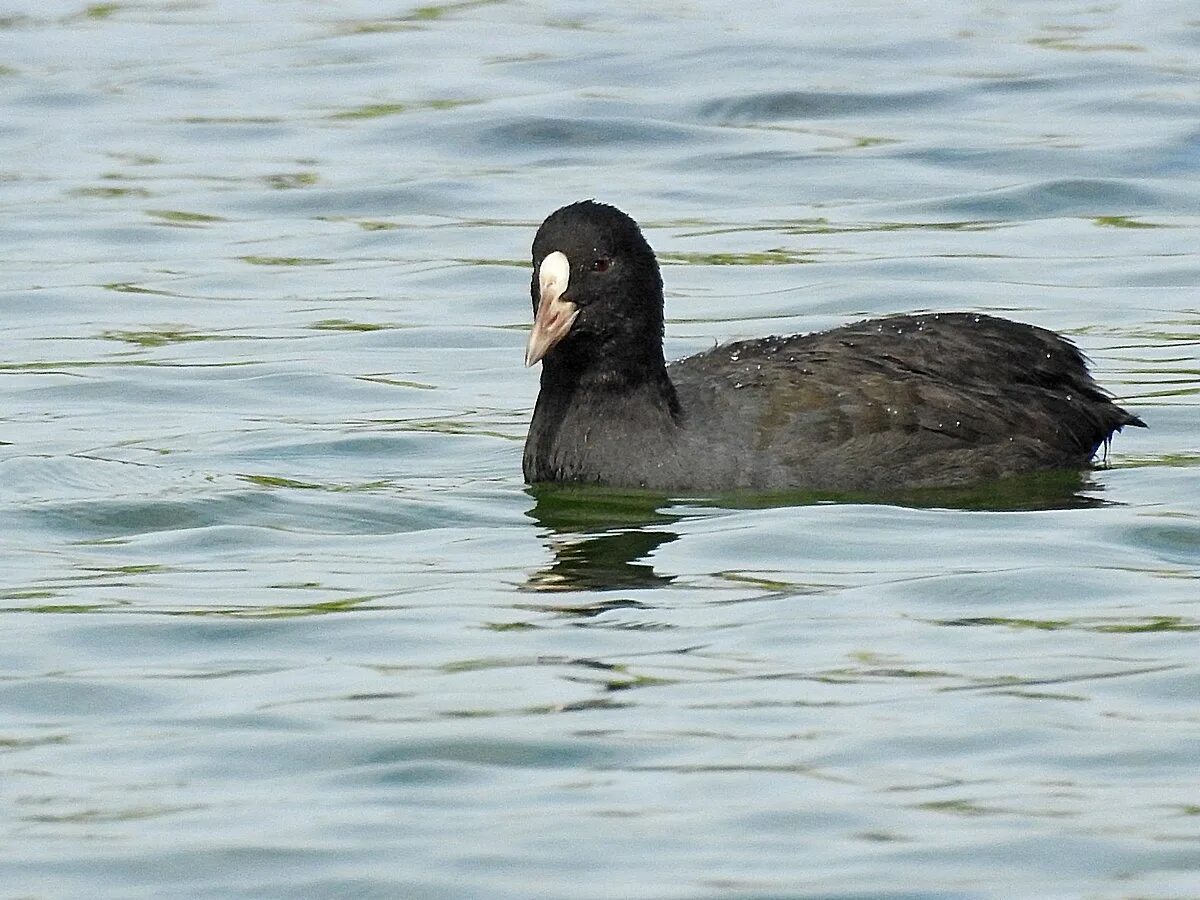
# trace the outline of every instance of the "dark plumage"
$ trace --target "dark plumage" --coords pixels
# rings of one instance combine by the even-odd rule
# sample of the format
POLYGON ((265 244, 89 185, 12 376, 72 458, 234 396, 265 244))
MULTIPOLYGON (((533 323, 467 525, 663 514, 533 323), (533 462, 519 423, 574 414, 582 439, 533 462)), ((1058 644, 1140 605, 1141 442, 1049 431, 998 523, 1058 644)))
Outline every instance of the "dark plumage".
POLYGON ((996 317, 965 313, 903 315, 865 321, 821 333, 736 342, 666 365, 663 356, 663 292, 657 261, 635 222, 615 207, 584 200, 557 210, 540 226, 533 244, 532 298, 536 317, 526 363, 542 362, 541 387, 525 447, 523 471, 528 482, 581 482, 682 490, 797 489, 824 491, 880 491, 969 484, 1038 470, 1087 467, 1100 446, 1124 426, 1145 424, 1113 403, 1094 382, 1077 347, 1050 331, 996 317))

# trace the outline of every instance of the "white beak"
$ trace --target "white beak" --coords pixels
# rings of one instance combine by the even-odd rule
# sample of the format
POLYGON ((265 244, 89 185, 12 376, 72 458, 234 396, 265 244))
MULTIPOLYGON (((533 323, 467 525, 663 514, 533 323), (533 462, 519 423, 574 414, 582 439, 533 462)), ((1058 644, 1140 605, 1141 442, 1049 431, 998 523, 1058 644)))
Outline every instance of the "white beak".
POLYGON ((579 313, 578 307, 572 302, 561 299, 569 284, 570 264, 564 253, 555 251, 546 256, 539 267, 539 302, 532 331, 528 340, 525 361, 526 366, 531 366, 542 359, 552 348, 566 336, 579 313))

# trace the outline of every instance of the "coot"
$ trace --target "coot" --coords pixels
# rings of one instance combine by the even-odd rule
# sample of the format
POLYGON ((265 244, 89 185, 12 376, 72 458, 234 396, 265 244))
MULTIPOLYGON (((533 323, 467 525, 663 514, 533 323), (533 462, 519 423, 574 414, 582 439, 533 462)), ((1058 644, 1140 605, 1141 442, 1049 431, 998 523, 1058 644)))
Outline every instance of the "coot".
POLYGON ((568 205, 551 214, 538 230, 532 247, 534 327, 528 341, 526 365, 542 362, 540 390, 525 446, 523 466, 527 482, 582 482, 665 490, 794 489, 820 491, 875 491, 963 485, 1039 470, 1086 467, 1116 430, 1145 423, 1113 403, 1091 378, 1084 357, 1072 343, 1048 330, 987 315, 960 313, 899 315, 865 321, 816 334, 770 337, 727 344, 667 365, 663 353, 663 289, 657 260, 634 220, 616 208, 589 200, 568 205))

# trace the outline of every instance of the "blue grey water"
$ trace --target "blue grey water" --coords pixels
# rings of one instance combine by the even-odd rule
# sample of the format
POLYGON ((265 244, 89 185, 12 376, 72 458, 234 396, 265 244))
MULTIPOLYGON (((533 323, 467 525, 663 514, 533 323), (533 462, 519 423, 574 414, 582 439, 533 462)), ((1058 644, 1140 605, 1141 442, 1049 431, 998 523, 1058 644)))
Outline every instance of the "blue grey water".
POLYGON ((1200 20, 1194 2, 626 3, 449 2, 432 5, 212 0, 96 3, 14 1, 0 15, 0 888, 5 897, 783 898, 1200 897, 1200 20), (891 311, 965 309, 1006 315, 1067 333, 1093 358, 1099 379, 1151 426, 1117 436, 1105 467, 1076 482, 889 504, 528 489, 519 462, 538 375, 520 364, 530 315, 528 249, 536 224, 556 206, 587 196, 613 202, 638 217, 665 262, 670 357, 733 338, 812 330, 891 311))

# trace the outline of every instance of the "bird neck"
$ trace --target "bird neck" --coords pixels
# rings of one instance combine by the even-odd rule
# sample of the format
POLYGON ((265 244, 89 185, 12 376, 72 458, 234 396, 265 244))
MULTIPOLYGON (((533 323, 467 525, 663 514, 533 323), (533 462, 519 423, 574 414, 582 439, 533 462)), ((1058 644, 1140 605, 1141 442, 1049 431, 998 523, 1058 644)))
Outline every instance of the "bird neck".
MULTIPOLYGON (((544 481, 607 481, 630 478, 631 472, 654 471, 670 460, 681 425, 681 413, 675 388, 660 360, 658 367, 593 369, 566 373, 551 365, 543 368, 540 390, 526 442, 523 463, 525 478, 532 483, 544 481), (612 468, 614 460, 631 459, 629 471, 612 468)), ((637 474, 635 481, 641 482, 646 476, 637 474)))
POLYGON ((639 354, 608 355, 602 350, 596 353, 549 354, 544 360, 540 384, 539 406, 545 401, 548 406, 574 403, 580 398, 587 398, 594 403, 616 410, 632 407, 647 411, 660 410, 673 420, 680 412, 677 392, 667 372, 661 345, 639 354))

